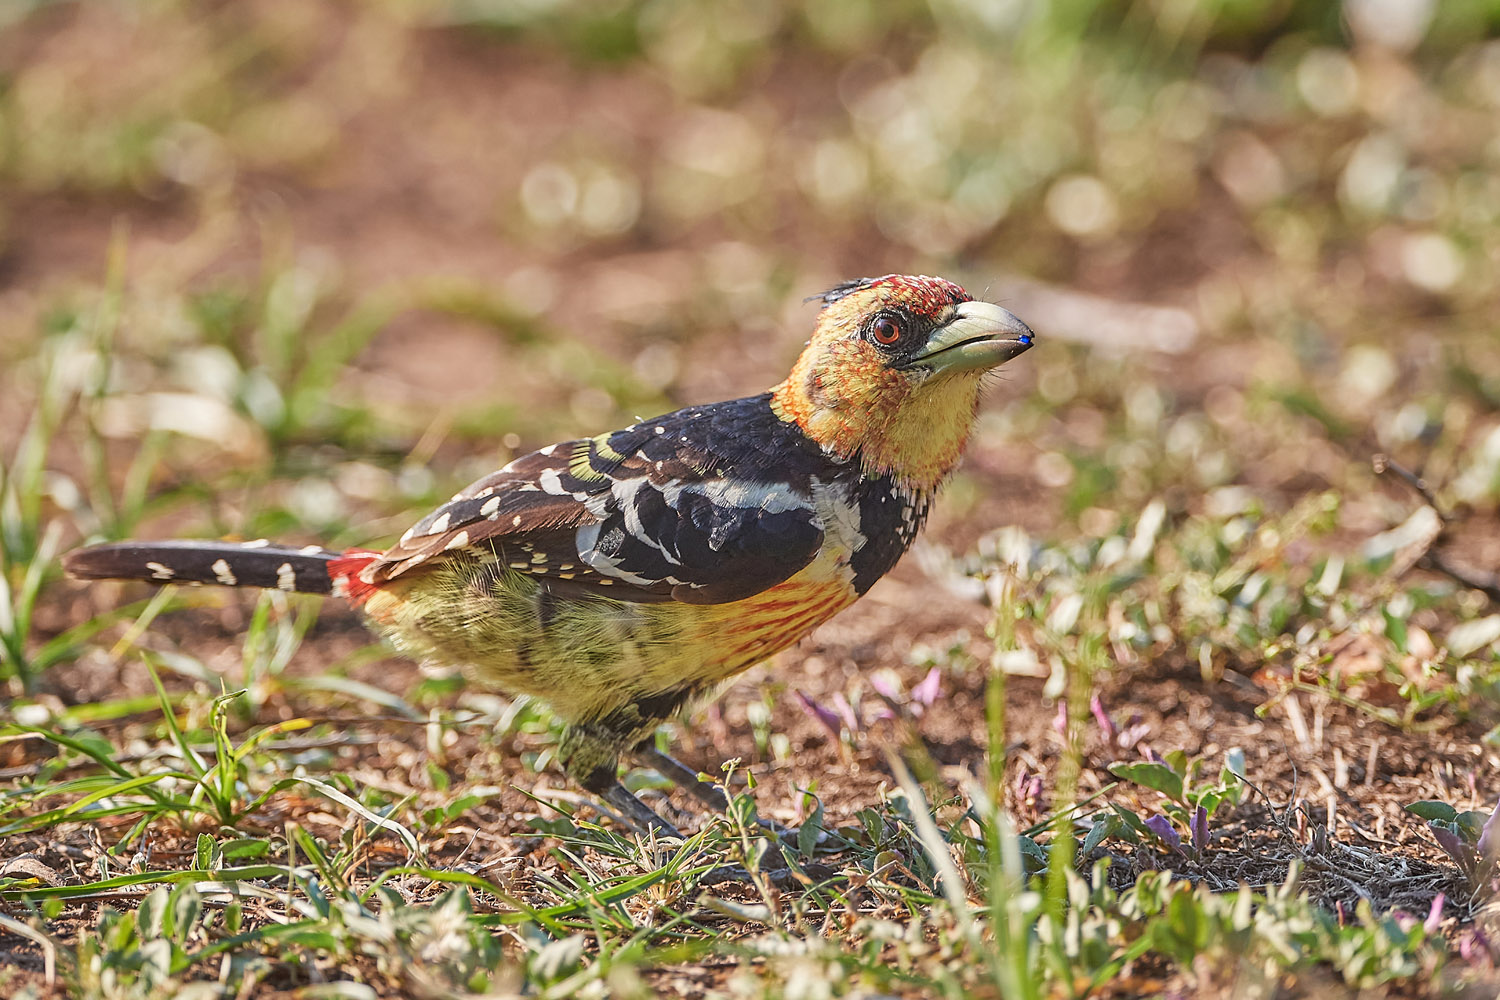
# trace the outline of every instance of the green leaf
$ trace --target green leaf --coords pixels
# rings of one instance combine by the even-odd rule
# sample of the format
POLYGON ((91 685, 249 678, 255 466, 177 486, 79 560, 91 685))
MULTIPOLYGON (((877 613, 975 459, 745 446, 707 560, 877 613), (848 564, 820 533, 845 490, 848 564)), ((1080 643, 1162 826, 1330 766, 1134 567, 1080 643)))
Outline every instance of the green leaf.
POLYGON ((823 828, 823 807, 820 799, 813 797, 815 805, 813 811, 805 820, 797 832, 798 855, 804 859, 814 858, 818 841, 818 836, 823 828))
POLYGON ((220 846, 221 858, 225 860, 234 860, 263 857, 269 853, 272 845, 268 840, 256 838, 236 838, 225 842, 220 846))
POLYGON ((1123 821, 1114 816, 1104 816, 1095 820, 1083 840, 1079 848, 1079 857, 1087 858, 1108 837, 1123 825, 1123 821))
POLYGON ((147 893, 141 902, 136 915, 136 924, 143 939, 158 938, 164 933, 170 890, 165 886, 159 886, 147 893))
POLYGON ((202 912, 202 901, 196 885, 191 882, 182 882, 172 890, 166 912, 165 931, 168 937, 176 943, 185 945, 197 924, 202 912))
POLYGON ((82 896, 145 884, 175 884, 186 881, 224 881, 286 878, 287 870, 284 865, 251 865, 210 872, 197 870, 179 871, 153 871, 117 876, 79 885, 49 886, 24 889, 0 889, 0 901, 36 900, 82 896))
POLYGON ((1193 891, 1184 886, 1173 891, 1168 901, 1165 927, 1158 926, 1161 937, 1170 941, 1167 951, 1182 961, 1189 963, 1203 951, 1207 944, 1210 931, 1208 916, 1204 911, 1204 904, 1193 891))
POLYGON ((1209 817, 1212 817, 1223 799, 1223 794, 1217 789, 1210 789, 1189 796, 1191 805, 1203 807, 1209 817))
POLYGON ((429 825, 435 828, 442 828, 471 809, 493 797, 488 795, 471 794, 462 796, 454 801, 437 809, 428 811, 429 819, 429 825))
POLYGON ((1135 812, 1127 808, 1111 803, 1110 807, 1118 818, 1121 824, 1114 834, 1132 844, 1140 844, 1143 837, 1149 839, 1153 836, 1150 830, 1135 812))
POLYGON ((1385 622, 1385 636, 1392 641, 1400 652, 1404 653, 1408 652, 1408 633, 1407 624, 1404 619, 1393 614, 1387 606, 1382 608, 1382 612, 1385 622))
POLYGON ((1473 844, 1478 842, 1486 822, 1489 820, 1491 814, 1483 811, 1469 810, 1458 814, 1453 821, 1464 839, 1473 844))
POLYGON ((1448 822, 1454 822, 1458 815, 1457 810, 1451 805, 1437 800, 1425 800, 1406 805, 1405 810, 1427 821, 1437 820, 1448 822))
POLYGON ((1033 839, 1024 835, 1017 835, 1017 844, 1022 854, 1045 863, 1049 858, 1048 850, 1039 844, 1033 839))
POLYGON ((1184 802, 1183 778, 1180 773, 1165 765, 1153 762, 1112 763, 1108 769, 1115 776, 1157 791, 1177 802, 1184 802))

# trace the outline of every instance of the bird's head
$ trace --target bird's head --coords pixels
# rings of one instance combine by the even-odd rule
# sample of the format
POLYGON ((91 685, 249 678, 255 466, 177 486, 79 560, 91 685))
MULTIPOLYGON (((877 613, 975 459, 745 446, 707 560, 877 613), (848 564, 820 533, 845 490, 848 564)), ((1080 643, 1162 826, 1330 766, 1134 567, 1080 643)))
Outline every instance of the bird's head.
POLYGON ((997 305, 973 300, 960 286, 941 278, 889 275, 847 282, 818 297, 824 303, 815 332, 787 379, 773 390, 773 406, 780 417, 793 422, 827 451, 845 459, 857 456, 868 474, 891 474, 907 488, 920 491, 934 490, 956 465, 974 420, 983 375, 1031 347, 1034 334, 1021 320, 997 305))

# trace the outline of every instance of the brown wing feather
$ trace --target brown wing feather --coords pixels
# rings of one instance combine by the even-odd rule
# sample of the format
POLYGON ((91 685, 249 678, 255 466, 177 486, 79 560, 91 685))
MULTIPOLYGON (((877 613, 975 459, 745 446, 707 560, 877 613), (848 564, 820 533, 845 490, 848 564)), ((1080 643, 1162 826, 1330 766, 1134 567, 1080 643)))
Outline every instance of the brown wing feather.
POLYGON ((572 541, 573 529, 598 520, 586 506, 587 490, 562 488, 568 461, 581 442, 568 442, 525 456, 473 483, 411 528, 364 571, 370 583, 386 582, 449 552, 493 553, 497 561, 523 571, 541 574, 553 568, 579 562, 572 541))

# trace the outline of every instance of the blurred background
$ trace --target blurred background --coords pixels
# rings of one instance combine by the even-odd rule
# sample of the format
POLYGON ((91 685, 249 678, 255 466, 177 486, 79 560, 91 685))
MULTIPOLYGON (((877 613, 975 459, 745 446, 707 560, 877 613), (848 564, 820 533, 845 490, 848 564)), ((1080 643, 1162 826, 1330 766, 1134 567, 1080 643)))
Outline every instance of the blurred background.
POLYGON ((934 537, 958 549, 1007 522, 1055 535, 1107 533, 1159 496, 1171 507, 1226 517, 1245 510, 1283 511, 1320 490, 1340 496, 1337 530, 1362 539, 1406 518, 1412 495, 1376 484, 1369 455, 1384 450, 1423 474, 1470 519, 1471 557, 1494 564, 1500 477, 1500 173, 1500 6, 1478 0, 1120 0, 569 2, 565 0, 234 0, 10 0, 0 7, 0 435, 23 516, 9 520, 12 553, 37 550, 49 509, 68 514, 54 548, 79 535, 177 531, 370 543, 398 533, 415 513, 516 452, 686 403, 759 391, 782 377, 815 320, 804 298, 848 277, 897 271, 945 274, 1021 313, 1042 339, 992 390, 971 457, 940 512, 934 537))
MULTIPOLYGON (((232 690, 240 772, 276 836, 291 815, 333 842, 353 829, 285 781, 289 768, 326 772, 369 808, 401 810, 426 837, 473 807, 482 853, 544 852, 532 789, 561 802, 550 716, 390 659, 345 607, 239 594, 64 582, 57 556, 84 539, 207 535, 377 547, 512 455, 686 404, 756 393, 783 378, 817 318, 806 298, 852 276, 939 273, 1023 316, 1039 344, 994 379, 966 458, 913 557, 774 668, 749 672, 676 741, 694 767, 733 757, 755 766, 763 814, 799 824, 813 806, 884 831, 908 814, 881 748, 922 728, 940 781, 964 790, 995 748, 1019 827, 1043 831, 1053 803, 1125 795, 1106 764, 1157 748, 1184 770, 1236 756, 1276 799, 1318 798, 1308 848, 1250 810, 1231 817, 1310 858, 1350 828, 1393 859, 1358 886, 1340 860, 1313 890, 1358 935, 1373 896, 1418 914, 1460 889, 1437 846, 1403 808, 1418 799, 1483 820, 1500 790, 1500 613, 1452 574, 1415 572, 1442 531, 1450 563, 1480 574, 1500 566, 1500 1, 1464 0, 0 0, 0 697, 19 726, 0 726, 0 819, 41 836, 96 798, 135 833, 163 834, 161 857, 215 869, 150 802, 128 817, 144 787, 52 783, 79 763, 177 768, 166 738, 226 741, 232 690), (301 749, 241 755, 283 723, 328 711, 301 749), (1408 486, 1371 468, 1378 452, 1427 479, 1446 528, 1408 486), (42 812, 41 800, 88 789, 88 798, 42 812), (449 772, 476 794, 450 806, 449 772)), ((991 967, 945 945, 929 950, 948 995, 991 967)), ((1369 938, 1385 970, 1423 940, 1403 923, 1369 938)), ((841 973, 817 951, 786 950, 822 990, 841 973)), ((1138 908, 1081 933, 1119 935, 1146 941, 1138 908)), ((936 941, 929 896, 913 907, 912 941, 936 941)), ((1143 780, 1125 799, 1147 816, 1164 786, 1143 780)), ((1188 951, 1193 970, 1234 966, 1222 951, 1188 951)), ((1244 877, 1239 847, 1221 852, 1225 887, 1244 877)), ((592 874, 540 875, 533 886, 595 885, 592 874)), ((1141 846, 1117 870, 1169 866, 1141 846)), ((1442 989, 1429 964, 1391 972, 1442 989)), ((473 842, 466 833, 437 856, 456 865, 473 842)), ((879 832, 865 871, 891 867, 879 832)), ((1254 882, 1280 880, 1292 855, 1280 855, 1254 882)), ((1345 970, 1367 963, 1332 935, 1345 970)), ((970 800, 934 795, 953 818, 970 800)))

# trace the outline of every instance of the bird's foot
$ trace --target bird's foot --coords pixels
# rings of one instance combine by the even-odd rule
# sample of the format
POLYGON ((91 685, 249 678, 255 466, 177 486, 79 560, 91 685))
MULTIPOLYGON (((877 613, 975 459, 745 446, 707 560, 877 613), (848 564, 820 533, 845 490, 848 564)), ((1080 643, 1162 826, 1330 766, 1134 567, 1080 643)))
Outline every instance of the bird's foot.
MULTIPOLYGON (((696 771, 670 755, 656 749, 653 743, 649 741, 634 748, 631 754, 640 762, 656 770, 713 811, 720 814, 729 814, 731 804, 729 798, 722 787, 700 776, 696 771)), ((786 845, 796 847, 799 843, 799 831, 773 820, 756 815, 756 823, 764 830, 786 845)), ((819 831, 816 843, 821 844, 827 839, 827 831, 819 831)))
MULTIPOLYGON (((787 890, 833 880, 838 876, 829 866, 813 863, 805 864, 795 871, 787 862, 782 846, 797 846, 799 831, 788 828, 772 820, 759 820, 760 825, 774 836, 775 840, 763 841, 764 848, 754 863, 756 870, 772 885, 779 889, 787 890)), ((598 793, 601 799, 640 832, 682 839, 682 834, 621 784, 617 782, 598 793)), ((702 885, 709 886, 731 883, 753 883, 755 878, 750 869, 743 863, 717 866, 702 877, 702 885)), ((827 835, 820 830, 819 839, 827 835)))
POLYGON ((599 792, 600 798, 632 826, 643 833, 652 833, 682 839, 683 835, 675 827, 660 816, 618 781, 599 792))

